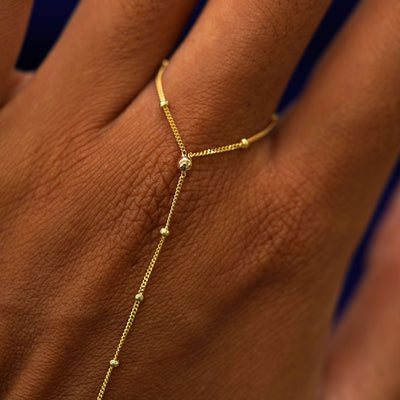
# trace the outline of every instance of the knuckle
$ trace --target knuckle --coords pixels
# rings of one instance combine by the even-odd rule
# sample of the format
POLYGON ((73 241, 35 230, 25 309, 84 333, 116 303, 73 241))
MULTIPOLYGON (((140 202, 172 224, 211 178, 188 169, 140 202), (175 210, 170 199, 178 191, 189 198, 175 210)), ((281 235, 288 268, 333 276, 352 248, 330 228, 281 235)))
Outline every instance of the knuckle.
POLYGON ((107 30, 106 45, 113 49, 113 53, 118 54, 122 57, 128 55, 137 54, 138 50, 143 48, 156 40, 159 40, 159 35, 152 34, 155 24, 161 29, 164 25, 171 23, 169 18, 163 18, 171 9, 171 2, 148 1, 144 2, 124 0, 118 0, 113 7, 109 7, 108 10, 114 13, 113 18, 106 18, 112 25, 107 30))

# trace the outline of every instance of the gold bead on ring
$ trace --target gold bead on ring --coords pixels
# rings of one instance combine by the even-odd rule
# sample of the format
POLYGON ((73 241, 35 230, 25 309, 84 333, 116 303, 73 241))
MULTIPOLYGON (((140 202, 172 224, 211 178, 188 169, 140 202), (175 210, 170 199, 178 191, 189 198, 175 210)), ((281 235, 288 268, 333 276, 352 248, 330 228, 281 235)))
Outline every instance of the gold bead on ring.
POLYGON ((246 138, 242 138, 240 144, 241 144, 241 148, 245 149, 249 147, 250 143, 249 142, 246 138))
POLYGON ((163 108, 169 105, 168 101, 166 100, 161 100, 160 103, 160 107, 163 108))

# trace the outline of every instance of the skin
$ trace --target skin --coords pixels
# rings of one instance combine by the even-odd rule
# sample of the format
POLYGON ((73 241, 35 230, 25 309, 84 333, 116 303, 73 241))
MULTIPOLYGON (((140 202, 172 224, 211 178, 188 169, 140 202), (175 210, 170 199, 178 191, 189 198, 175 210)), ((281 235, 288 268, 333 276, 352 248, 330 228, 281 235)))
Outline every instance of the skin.
MULTIPOLYGON (((176 210, 170 234, 145 294, 145 299, 106 392, 105 399, 240 399, 398 400, 400 396, 399 288, 400 284, 399 236, 400 195, 396 197, 371 252, 368 273, 345 318, 333 334, 330 325, 346 268, 400 151, 400 3, 396 0, 364 0, 323 58, 302 95, 286 114, 275 133, 246 150, 195 160, 176 210)), ((54 49, 36 72, 26 76, 12 69, 22 42, 31 5, 29 1, 2 0, 0 11, 0 102, 0 311, 0 399, 95 399, 128 314, 135 294, 166 217, 177 178, 178 148, 158 104, 153 78, 162 58, 172 49, 190 13, 194 0, 137 1, 83 0, 54 49)), ((166 95, 187 148, 191 151, 234 142, 265 127, 297 62, 329 4, 328 0, 238 1, 211 0, 191 32, 172 57, 164 78, 166 95)))

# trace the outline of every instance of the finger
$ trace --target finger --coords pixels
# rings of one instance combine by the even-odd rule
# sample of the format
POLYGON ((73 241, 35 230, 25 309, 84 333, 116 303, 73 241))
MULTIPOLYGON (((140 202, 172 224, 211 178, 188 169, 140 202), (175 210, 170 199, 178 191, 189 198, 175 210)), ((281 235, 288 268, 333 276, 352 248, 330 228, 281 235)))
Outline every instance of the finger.
POLYGON ((4 104, 14 83, 13 74, 14 67, 20 50, 27 26, 33 1, 34 0, 21 0, 17 1, 7 0, 3 0, 0 4, 0 47, 1 51, 0 64, 0 106, 4 104))
POLYGON ((398 35, 400 24, 400 4, 395 0, 366 0, 355 13, 321 63, 306 91, 287 120, 285 126, 278 139, 276 157, 281 166, 297 177, 302 183, 306 179, 321 199, 335 208, 335 213, 344 212, 343 217, 347 222, 352 244, 360 235, 388 176, 399 154, 400 146, 400 49, 398 35))
POLYGON ((39 87, 42 94, 39 100, 45 102, 49 111, 57 105, 57 110, 66 109, 76 119, 84 113, 85 124, 94 119, 99 123, 110 120, 123 109, 152 77, 162 58, 166 56, 176 42, 195 1, 171 0, 159 2, 151 0, 139 1, 120 0, 116 1, 100 0, 84 0, 77 9, 59 42, 39 70, 32 84, 31 93, 36 93, 39 87))
POLYGON ((400 396, 400 379, 399 375, 400 367, 400 315, 399 311, 400 297, 400 238, 400 189, 393 205, 384 221, 373 248, 369 262, 369 272, 347 315, 339 327, 333 339, 332 347, 326 370, 323 400, 341 399, 346 400, 397 400, 400 396))
POLYGON ((249 2, 233 1, 214 1, 209 3, 189 35, 172 58, 164 78, 166 96, 172 106, 178 124, 182 129, 194 133, 187 138, 203 144, 216 144, 250 135, 267 125, 285 86, 296 64, 311 36, 321 19, 330 1, 303 0, 296 2, 288 0, 283 1, 255 0, 249 2))

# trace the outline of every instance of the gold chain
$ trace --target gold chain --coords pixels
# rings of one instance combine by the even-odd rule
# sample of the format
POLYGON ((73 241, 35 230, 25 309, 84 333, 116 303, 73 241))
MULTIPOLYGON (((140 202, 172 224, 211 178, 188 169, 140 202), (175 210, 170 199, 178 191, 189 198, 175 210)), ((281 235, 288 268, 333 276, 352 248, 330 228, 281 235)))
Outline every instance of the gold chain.
POLYGON ((118 344, 113 358, 110 362, 106 375, 96 400, 102 400, 111 375, 114 368, 118 367, 119 363, 118 358, 121 350, 124 344, 135 319, 140 305, 144 299, 144 292, 161 250, 166 238, 169 234, 169 228, 171 221, 187 172, 192 166, 192 158, 199 157, 248 148, 250 144, 262 138, 272 131, 277 124, 278 120, 278 114, 273 114, 269 125, 263 130, 248 138, 243 138, 239 142, 228 145, 221 146, 196 152, 187 152, 182 139, 175 122, 169 109, 169 105, 166 99, 162 84, 162 78, 164 71, 168 64, 168 60, 164 60, 159 70, 155 79, 156 87, 160 102, 160 107, 162 108, 171 128, 181 152, 181 157, 178 163, 180 170, 180 174, 167 218, 165 226, 160 229, 161 237, 152 257, 135 298, 129 317, 118 344))

